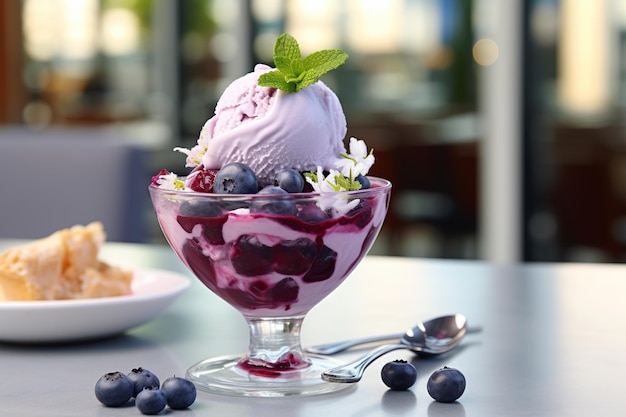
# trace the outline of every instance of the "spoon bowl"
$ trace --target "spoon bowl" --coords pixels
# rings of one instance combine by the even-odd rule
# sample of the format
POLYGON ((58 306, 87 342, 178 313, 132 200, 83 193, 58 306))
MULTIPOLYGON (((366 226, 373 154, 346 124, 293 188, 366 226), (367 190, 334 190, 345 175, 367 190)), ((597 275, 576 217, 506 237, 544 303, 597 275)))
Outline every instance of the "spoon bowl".
POLYGON ((454 314, 456 315, 445 316, 437 318, 421 323, 407 331, 400 339, 400 343, 404 344, 415 349, 421 348, 421 354, 430 355, 437 355, 446 352, 457 345, 467 332, 467 320, 465 316, 461 314, 454 314))
POLYGON ((419 354, 438 355, 447 352, 458 345, 467 332, 467 319, 462 313, 451 316, 440 317, 418 325, 410 329, 400 338, 400 342, 382 346, 347 364, 327 370, 322 373, 322 379, 329 382, 342 383, 351 383, 358 382, 362 377, 367 367, 382 355, 398 349, 407 349, 419 354))
MULTIPOLYGON (((458 331, 457 317, 462 316, 457 314, 438 317, 419 323, 412 328, 408 330, 403 334, 398 333, 379 336, 361 338, 312 346, 305 349, 306 352, 315 354, 326 355, 330 355, 342 352, 353 347, 372 343, 398 341, 404 338, 412 340, 411 345, 416 346, 420 343, 426 345, 427 341, 423 334, 433 335, 450 334, 456 334, 458 331)), ((428 340, 431 345, 443 344, 447 343, 447 339, 443 337, 437 340, 428 340)), ((468 328, 466 332, 479 331, 479 329, 468 328)))

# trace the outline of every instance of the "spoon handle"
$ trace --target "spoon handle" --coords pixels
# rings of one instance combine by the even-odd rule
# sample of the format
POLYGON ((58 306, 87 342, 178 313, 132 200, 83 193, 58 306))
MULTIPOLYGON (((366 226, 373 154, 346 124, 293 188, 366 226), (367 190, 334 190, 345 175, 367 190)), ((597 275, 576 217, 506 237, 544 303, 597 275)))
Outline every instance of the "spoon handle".
POLYGON ((322 379, 329 382, 346 383, 354 383, 359 381, 362 377, 366 368, 375 360, 381 356, 389 352, 400 349, 407 349, 417 351, 420 349, 412 348, 403 344, 390 344, 388 345, 384 345, 361 357, 349 363, 327 370, 322 373, 322 379))
POLYGON ((305 351, 313 354, 330 355, 344 351, 352 347, 360 345, 380 342, 395 341, 399 340, 402 335, 403 334, 400 333, 396 334, 392 334, 380 336, 372 336, 349 340, 318 345, 305 348, 305 351))
MULTIPOLYGON (((325 355, 331 355, 342 352, 353 347, 361 345, 382 342, 398 341, 404 334, 399 333, 397 334, 391 334, 380 336, 373 336, 335 342, 307 347, 304 350, 309 353, 325 355)), ((467 333, 477 333, 482 331, 482 327, 467 327, 467 333)))

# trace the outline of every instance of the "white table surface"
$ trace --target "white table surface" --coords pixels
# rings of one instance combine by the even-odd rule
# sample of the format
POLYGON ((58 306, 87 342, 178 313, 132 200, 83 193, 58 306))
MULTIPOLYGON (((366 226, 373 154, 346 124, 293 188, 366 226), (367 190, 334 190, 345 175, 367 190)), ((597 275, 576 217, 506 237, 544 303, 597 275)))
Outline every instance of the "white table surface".
MULTIPOLYGON (((300 416, 451 416, 455 417, 524 416, 626 416, 626 266, 587 264, 492 266, 480 262, 376 257, 367 257, 343 285, 309 313, 302 329, 303 345, 314 344, 347 338, 401 332, 420 320, 449 313, 465 313, 471 326, 482 326, 482 333, 468 335, 454 352, 435 358, 415 358, 410 352, 398 351, 388 354, 369 367, 363 379, 351 389, 330 395, 280 399, 236 398, 200 392, 191 410, 166 413, 183 416, 300 416), (432 371, 446 365, 460 369, 467 378, 467 390, 456 404, 438 404, 427 395, 426 382, 432 371), (408 392, 390 392, 380 380, 380 368, 388 361, 401 358, 413 361, 418 371, 418 381, 408 392)), ((187 367, 206 357, 246 351, 248 333, 241 315, 194 280, 167 246, 109 244, 103 249, 103 258, 120 266, 165 269, 185 273, 192 281, 191 288, 155 320, 113 338, 77 344, 34 346, 0 344, 0 416, 141 416, 135 407, 107 408, 99 404, 93 393, 96 380, 106 372, 143 366, 160 376, 183 375, 187 367)), ((336 355, 338 361, 348 361, 364 350, 336 355)), ((0 251, 16 243, 0 240, 0 251)))

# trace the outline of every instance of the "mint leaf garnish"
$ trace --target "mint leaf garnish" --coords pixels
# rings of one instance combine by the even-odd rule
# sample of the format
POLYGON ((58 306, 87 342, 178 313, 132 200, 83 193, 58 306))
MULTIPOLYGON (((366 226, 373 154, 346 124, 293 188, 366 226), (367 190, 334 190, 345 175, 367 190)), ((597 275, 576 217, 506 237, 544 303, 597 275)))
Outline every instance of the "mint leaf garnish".
POLYGON ((262 74, 259 78, 258 84, 261 86, 272 87, 285 91, 290 92, 295 92, 295 84, 288 81, 284 74, 277 70, 275 70, 262 74))
POLYGON ((282 57, 294 61, 298 61, 302 59, 299 44, 293 36, 286 34, 281 34, 277 39, 275 43, 274 50, 274 57, 282 57))
POLYGON ((297 92, 308 86, 317 82, 322 75, 340 66, 347 60, 348 56, 344 51, 335 49, 331 50, 323 50, 315 52, 303 59, 301 53, 299 45, 295 39, 291 35, 283 34, 277 38, 274 48, 274 64, 276 69, 263 74, 259 78, 258 83, 260 86, 277 88, 287 92, 297 92))

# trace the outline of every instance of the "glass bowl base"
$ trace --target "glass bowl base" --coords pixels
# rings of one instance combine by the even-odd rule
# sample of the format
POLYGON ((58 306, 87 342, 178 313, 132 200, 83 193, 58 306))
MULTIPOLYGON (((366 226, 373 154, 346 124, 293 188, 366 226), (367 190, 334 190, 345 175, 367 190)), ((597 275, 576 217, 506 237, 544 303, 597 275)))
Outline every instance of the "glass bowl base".
POLYGON ((322 372, 338 365, 335 361, 326 358, 314 356, 306 356, 312 363, 308 367, 292 371, 268 372, 268 376, 258 375, 247 371, 238 365, 243 357, 232 355, 207 359, 192 366, 187 370, 186 377, 195 384, 198 389, 209 392, 223 395, 251 397, 283 397, 313 395, 331 393, 351 387, 356 384, 337 383, 325 382, 321 377, 322 372))

